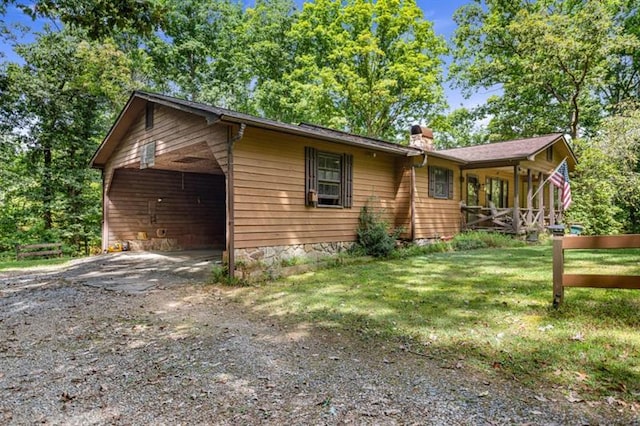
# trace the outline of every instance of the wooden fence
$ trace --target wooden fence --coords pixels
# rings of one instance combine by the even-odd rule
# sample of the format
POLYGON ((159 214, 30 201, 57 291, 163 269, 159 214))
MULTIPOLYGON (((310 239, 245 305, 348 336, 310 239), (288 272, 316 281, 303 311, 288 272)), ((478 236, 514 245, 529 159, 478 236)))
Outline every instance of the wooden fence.
POLYGON ((634 275, 611 275, 589 274, 564 274, 564 251, 570 249, 609 249, 632 248, 640 248, 640 234, 632 234, 634 235, 567 237, 555 237, 553 243, 553 306, 558 307, 563 301, 565 287, 619 288, 626 289, 640 289, 640 276, 634 275))

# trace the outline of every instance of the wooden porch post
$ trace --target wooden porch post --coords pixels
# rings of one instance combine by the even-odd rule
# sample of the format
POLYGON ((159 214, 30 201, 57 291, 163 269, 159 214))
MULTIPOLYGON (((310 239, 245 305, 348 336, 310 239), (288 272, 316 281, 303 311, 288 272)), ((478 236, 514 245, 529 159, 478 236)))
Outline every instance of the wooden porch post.
POLYGON ((529 167, 527 170, 527 217, 525 227, 531 227, 533 220, 533 179, 532 172, 529 167))
POLYGON ((519 203, 520 205, 519 198, 519 188, 520 184, 519 173, 520 168, 519 165, 514 165, 514 196, 513 219, 513 225, 514 231, 517 235, 520 230, 519 203))
POLYGON ((553 237, 553 305, 556 309, 563 302, 564 292, 564 284, 563 282, 564 266, 563 237, 553 237))
POLYGON ((537 193, 538 201, 538 209, 539 213, 538 218, 538 225, 540 229, 544 229, 544 195, 543 190, 544 178, 544 174, 541 172, 539 172, 538 177, 538 195, 537 193))
POLYGON ((554 192, 554 186, 549 181, 548 185, 549 197, 548 196, 549 202, 549 225, 551 226, 555 225, 555 221, 554 192))

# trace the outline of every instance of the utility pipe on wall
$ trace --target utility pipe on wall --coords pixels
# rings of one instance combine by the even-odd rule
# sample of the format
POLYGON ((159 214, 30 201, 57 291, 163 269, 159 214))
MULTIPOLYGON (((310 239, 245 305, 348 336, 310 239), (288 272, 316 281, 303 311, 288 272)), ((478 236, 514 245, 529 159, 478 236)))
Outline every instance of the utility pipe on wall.
POLYGON ((410 204, 411 228, 410 237, 411 241, 415 241, 415 231, 416 217, 415 198, 417 190, 416 185, 416 177, 415 168, 423 168, 427 163, 427 152, 422 152, 423 159, 421 164, 411 164, 411 177, 410 204))

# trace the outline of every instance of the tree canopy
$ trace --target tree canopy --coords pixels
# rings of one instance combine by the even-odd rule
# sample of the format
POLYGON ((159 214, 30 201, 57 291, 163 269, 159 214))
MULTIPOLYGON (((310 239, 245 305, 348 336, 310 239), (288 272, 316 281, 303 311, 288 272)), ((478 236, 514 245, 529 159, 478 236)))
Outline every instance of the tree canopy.
POLYGON ((598 120, 602 117, 601 94, 607 90, 609 70, 621 63, 621 55, 638 49, 638 38, 625 31, 620 17, 622 1, 590 1, 542 0, 535 1, 477 0, 456 11, 455 19, 458 24, 454 39, 454 63, 451 70, 459 86, 468 91, 478 88, 501 87, 502 94, 491 97, 484 108, 487 115, 492 116, 491 125, 492 137, 500 139, 559 131, 569 133, 574 139, 582 132, 594 131, 598 120))
POLYGON ((343 2, 332 0, 319 0, 313 3, 306 3, 288 35, 294 46, 293 69, 284 76, 289 87, 283 101, 292 121, 311 121, 365 135, 396 139, 400 133, 406 133, 410 122, 430 118, 442 109, 444 102, 442 86, 442 63, 440 56, 446 52, 444 41, 434 33, 432 24, 424 19, 423 14, 414 1, 380 0, 376 2, 357 0, 343 2))

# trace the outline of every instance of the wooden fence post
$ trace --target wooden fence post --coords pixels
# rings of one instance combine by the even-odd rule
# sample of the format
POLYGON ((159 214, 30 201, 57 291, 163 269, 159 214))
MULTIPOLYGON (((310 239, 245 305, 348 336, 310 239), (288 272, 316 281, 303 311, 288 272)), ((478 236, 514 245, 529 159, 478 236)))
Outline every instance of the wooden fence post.
POLYGON ((563 301, 564 293, 563 279, 564 267, 563 237, 554 237, 553 240, 553 304, 554 308, 558 308, 563 301))

